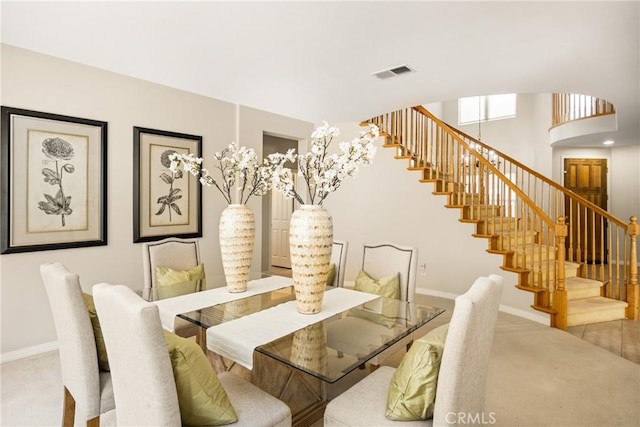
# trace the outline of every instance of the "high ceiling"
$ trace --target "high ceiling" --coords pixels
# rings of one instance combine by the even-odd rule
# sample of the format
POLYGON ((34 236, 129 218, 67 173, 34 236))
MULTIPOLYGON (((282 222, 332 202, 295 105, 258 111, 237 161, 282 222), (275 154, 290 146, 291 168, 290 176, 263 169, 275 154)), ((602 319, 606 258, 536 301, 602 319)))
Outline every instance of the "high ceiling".
POLYGON ((603 98, 617 106, 619 135, 638 144, 640 129, 640 2, 486 2, 352 1, 330 2, 216 2, 212 1, 188 2, 22 2, 1 1, 2 42, 203 95, 314 122, 325 120, 336 122, 358 121, 394 109, 474 95, 497 93, 581 93, 603 98), (407 64, 416 72, 384 80, 373 77, 371 73, 402 64, 407 64))

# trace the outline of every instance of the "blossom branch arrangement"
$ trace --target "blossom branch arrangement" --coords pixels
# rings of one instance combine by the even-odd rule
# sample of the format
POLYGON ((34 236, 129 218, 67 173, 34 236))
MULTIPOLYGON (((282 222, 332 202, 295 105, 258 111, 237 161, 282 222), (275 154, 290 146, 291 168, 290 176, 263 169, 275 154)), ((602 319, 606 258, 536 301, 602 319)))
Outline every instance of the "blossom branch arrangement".
POLYGON ((291 169, 283 166, 287 162, 297 163, 299 172, 305 180, 307 193, 310 204, 321 205, 328 195, 337 190, 344 179, 357 175, 360 165, 370 164, 375 156, 376 148, 373 142, 379 135, 379 130, 377 126, 371 124, 368 129, 360 132, 358 137, 349 142, 340 142, 339 147, 339 153, 330 154, 328 150, 333 139, 339 136, 339 128, 331 127, 325 121, 322 126, 315 129, 311 136, 311 144, 310 151, 305 154, 294 154, 292 149, 285 154, 276 153, 268 156, 265 161, 273 170, 273 186, 289 198, 295 198, 300 204, 305 204, 303 197, 295 188, 291 169))
POLYGON ((239 145, 233 141, 227 148, 214 154, 216 162, 214 168, 216 179, 208 169, 202 167, 203 159, 192 154, 182 154, 176 153, 170 156, 171 161, 170 170, 176 172, 181 166, 186 171, 199 178, 199 182, 205 186, 215 186, 229 204, 233 204, 232 188, 236 187, 237 192, 236 203, 246 204, 252 196, 261 196, 265 194, 271 189, 273 172, 276 165, 267 162, 259 163, 255 150, 239 145))

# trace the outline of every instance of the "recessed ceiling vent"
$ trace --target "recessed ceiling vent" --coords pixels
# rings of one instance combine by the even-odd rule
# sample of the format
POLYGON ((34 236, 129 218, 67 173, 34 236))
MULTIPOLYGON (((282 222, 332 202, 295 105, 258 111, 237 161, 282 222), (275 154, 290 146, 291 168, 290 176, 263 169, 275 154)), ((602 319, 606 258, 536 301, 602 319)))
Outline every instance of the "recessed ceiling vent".
POLYGON ((414 72, 415 71, 405 64, 388 69, 383 70, 371 74, 380 79, 386 79, 392 77, 398 76, 402 74, 414 72))

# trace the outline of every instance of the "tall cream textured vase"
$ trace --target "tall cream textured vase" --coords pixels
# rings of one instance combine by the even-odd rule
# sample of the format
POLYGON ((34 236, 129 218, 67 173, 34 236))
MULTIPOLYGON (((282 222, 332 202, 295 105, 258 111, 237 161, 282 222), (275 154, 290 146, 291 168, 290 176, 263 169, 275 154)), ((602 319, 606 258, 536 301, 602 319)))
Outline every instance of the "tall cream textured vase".
POLYGON ((321 311, 322 304, 330 262, 333 239, 333 231, 332 218, 328 211, 321 206, 315 205, 301 205, 291 216, 289 234, 291 266, 298 311, 303 314, 314 314, 321 311))
POLYGON ((219 240, 223 267, 227 284, 227 290, 234 293, 246 291, 254 249, 255 233, 255 219, 254 214, 248 207, 243 204, 231 204, 224 209, 221 215, 219 227, 219 240))

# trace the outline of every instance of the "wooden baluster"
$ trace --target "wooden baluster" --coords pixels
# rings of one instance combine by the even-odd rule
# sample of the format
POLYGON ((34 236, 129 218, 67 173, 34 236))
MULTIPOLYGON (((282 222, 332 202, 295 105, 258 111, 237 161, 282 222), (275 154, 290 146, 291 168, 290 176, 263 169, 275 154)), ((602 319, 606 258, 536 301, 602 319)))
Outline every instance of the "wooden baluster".
MULTIPOLYGON (((614 281, 612 264, 613 266, 613 236, 612 238, 613 232, 613 227, 609 227, 608 245, 609 251, 608 255, 607 278, 613 285, 614 281)), ((615 282, 616 291, 617 293, 619 288, 617 282, 615 282)), ((618 259, 619 255, 616 250, 616 256, 618 259)), ((618 227, 615 225, 616 231, 616 236, 618 227)))
POLYGON ((556 281, 556 287, 553 294, 552 300, 555 313, 552 317, 552 326, 563 330, 567 330, 567 293, 565 287, 565 239, 568 233, 567 227, 565 223, 565 217, 559 216, 555 228, 556 270, 557 268, 556 281))
POLYGON ((638 265, 637 242, 637 236, 640 235, 640 225, 638 224, 636 216, 631 216, 630 222, 627 226, 627 233, 629 236, 630 243, 629 262, 629 275, 628 282, 626 285, 628 306, 626 309, 626 317, 637 321, 639 313, 639 302, 640 294, 638 282, 638 265))

